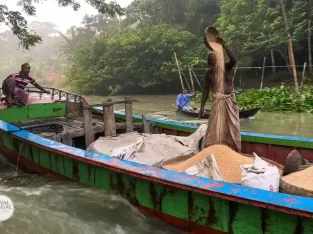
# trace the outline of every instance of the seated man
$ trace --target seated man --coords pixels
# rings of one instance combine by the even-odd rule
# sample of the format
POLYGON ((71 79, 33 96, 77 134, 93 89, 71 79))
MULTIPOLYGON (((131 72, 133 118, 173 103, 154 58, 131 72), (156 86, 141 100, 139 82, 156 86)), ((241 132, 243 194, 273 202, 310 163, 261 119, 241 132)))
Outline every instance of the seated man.
POLYGON ((192 95, 193 94, 187 94, 187 90, 185 89, 184 88, 182 93, 178 95, 176 102, 176 106, 180 109, 181 109, 185 111, 194 112, 198 112, 192 108, 194 107, 192 107, 188 104, 188 100, 192 99, 196 94, 192 95))
POLYGON ((50 94, 50 92, 43 89, 40 85, 35 82, 35 79, 29 76, 30 68, 30 64, 26 63, 21 66, 21 71, 18 73, 13 73, 10 75, 3 81, 2 88, 3 95, 5 95, 5 98, 2 98, 1 101, 5 101, 7 106, 9 107, 16 106, 21 106, 25 105, 28 99, 28 93, 24 90, 29 83, 33 85, 37 88, 45 93, 50 94))

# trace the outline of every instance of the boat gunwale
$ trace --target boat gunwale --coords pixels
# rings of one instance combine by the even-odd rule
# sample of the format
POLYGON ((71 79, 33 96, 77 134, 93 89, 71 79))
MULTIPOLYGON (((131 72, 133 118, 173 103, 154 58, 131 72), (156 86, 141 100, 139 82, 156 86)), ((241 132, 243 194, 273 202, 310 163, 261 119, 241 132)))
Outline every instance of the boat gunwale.
POLYGON ((88 151, 65 145, 29 132, 22 129, 16 131, 16 127, 10 124, 0 120, 0 125, 1 131, 11 134, 13 138, 16 138, 43 149, 50 151, 90 164, 128 175, 177 188, 227 200, 283 212, 300 216, 313 218, 313 202, 312 198, 301 197, 280 193, 271 192, 239 185, 236 185, 225 182, 215 181, 207 178, 203 178, 157 168, 132 162, 117 159, 104 155, 88 151), (12 129, 15 131, 8 131, 12 129))

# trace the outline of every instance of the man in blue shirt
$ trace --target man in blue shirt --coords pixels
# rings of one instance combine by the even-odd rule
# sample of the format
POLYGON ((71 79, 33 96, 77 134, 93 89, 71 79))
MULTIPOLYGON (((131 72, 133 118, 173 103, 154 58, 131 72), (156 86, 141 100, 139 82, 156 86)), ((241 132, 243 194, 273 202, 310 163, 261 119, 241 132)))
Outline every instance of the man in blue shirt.
POLYGON ((185 89, 184 88, 182 93, 178 95, 176 102, 176 106, 180 109, 184 110, 185 111, 193 112, 197 113, 197 110, 194 110, 193 107, 192 107, 188 104, 188 100, 192 99, 195 95, 194 93, 194 95, 190 94, 187 94, 187 90, 185 89))

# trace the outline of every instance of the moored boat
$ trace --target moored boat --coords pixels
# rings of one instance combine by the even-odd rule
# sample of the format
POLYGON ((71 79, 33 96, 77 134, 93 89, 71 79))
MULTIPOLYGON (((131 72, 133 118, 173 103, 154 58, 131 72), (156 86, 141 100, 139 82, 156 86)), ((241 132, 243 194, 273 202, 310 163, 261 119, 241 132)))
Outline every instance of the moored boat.
MULTIPOLYGON (((208 233, 212 234, 231 233, 249 234, 254 233, 312 233, 313 199, 280 193, 276 193, 184 174, 114 158, 85 150, 84 141, 86 137, 81 130, 82 126, 80 106, 84 98, 77 97, 66 102, 55 102, 50 98, 50 103, 31 104, 26 106, 0 110, 0 152, 11 161, 28 170, 33 172, 53 175, 99 188, 118 193, 142 210, 190 233, 208 233), (56 134, 48 136, 32 133, 27 130, 26 122, 40 121, 49 122, 47 120, 61 118, 65 124, 69 124, 64 119, 75 119, 75 124, 71 124, 71 141, 68 134, 56 134), (61 136, 58 140, 56 135, 61 136)), ((242 132, 242 152, 248 154, 256 153, 283 164, 289 152, 296 148, 307 160, 313 160, 313 139, 261 134, 242 132)), ((188 136, 197 130, 196 126, 188 124, 179 123, 136 115, 131 115, 134 127, 146 121, 152 123, 153 132, 179 136, 188 136)), ((116 124, 125 125, 130 116, 128 112, 114 111, 116 124)), ((91 120, 96 123, 93 127, 95 135, 100 135, 112 130, 98 124, 96 113, 91 120)), ((90 106, 101 115, 104 107, 96 106, 90 106)), ((57 90, 58 94, 63 92, 57 90)), ((121 132, 126 129, 122 127, 121 132)))
MULTIPOLYGON (((259 112, 262 108, 263 107, 258 107, 254 108, 245 110, 240 110, 239 113, 239 118, 243 119, 252 117, 259 112)), ((198 117, 198 113, 194 112, 184 111, 186 110, 180 110, 179 112, 183 113, 185 115, 192 117, 198 117)), ((209 109, 205 109, 205 112, 202 118, 200 119, 208 119, 210 116, 210 111, 209 109)), ((197 108, 194 108, 194 110, 197 110, 197 108)))

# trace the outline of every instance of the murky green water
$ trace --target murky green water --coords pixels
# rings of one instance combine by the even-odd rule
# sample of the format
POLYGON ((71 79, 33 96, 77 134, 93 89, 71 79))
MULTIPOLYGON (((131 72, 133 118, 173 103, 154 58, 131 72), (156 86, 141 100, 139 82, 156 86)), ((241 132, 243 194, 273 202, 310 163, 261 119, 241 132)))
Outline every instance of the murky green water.
MULTIPOLYGON (((262 112, 262 111, 250 119, 241 120, 241 130, 243 131, 259 133, 306 137, 313 137, 313 129, 310 128, 313 126, 313 114, 301 113, 278 113, 262 112)), ((134 96, 132 97, 140 102, 133 103, 133 112, 136 114, 144 114, 152 117, 192 123, 200 122, 205 124, 207 120, 198 120, 195 118, 187 117, 180 113, 177 114, 173 105, 176 99, 176 95, 167 95, 157 96, 134 96)), ((93 96, 87 98, 93 103, 99 103, 110 98, 114 100, 121 100, 125 97, 120 96, 106 97, 99 97, 93 96)), ((124 105, 116 105, 116 109, 124 110, 124 105)), ((196 107, 200 105, 192 105, 196 107)))

